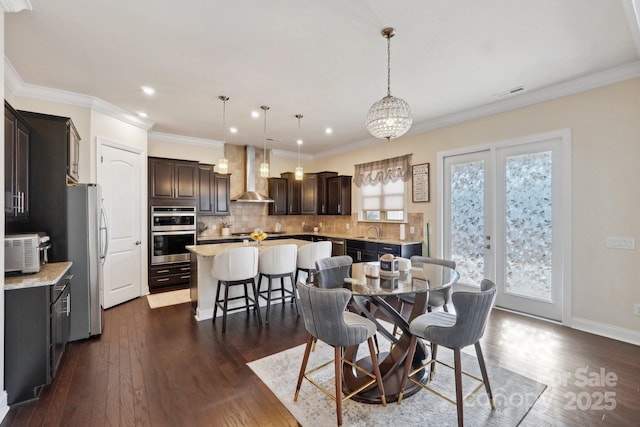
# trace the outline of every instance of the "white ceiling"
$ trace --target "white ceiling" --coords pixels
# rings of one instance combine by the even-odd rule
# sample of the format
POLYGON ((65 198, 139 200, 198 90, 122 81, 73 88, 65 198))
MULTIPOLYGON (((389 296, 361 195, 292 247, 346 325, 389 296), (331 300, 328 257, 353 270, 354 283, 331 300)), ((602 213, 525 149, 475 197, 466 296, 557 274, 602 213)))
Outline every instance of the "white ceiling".
POLYGON ((640 6, 640 0, 453 0, 326 0, 320 1, 278 0, 207 0, 184 2, 164 0, 30 0, 32 11, 5 14, 5 54, 23 84, 32 90, 36 87, 53 88, 94 97, 130 112, 147 111, 153 132, 222 141, 222 104, 217 95, 227 95, 227 125, 239 128, 238 135, 227 134, 227 143, 263 145, 263 118, 251 119, 250 112, 265 104, 271 107, 267 115, 267 136, 280 141, 269 141, 269 148, 295 152, 296 113, 302 114, 303 154, 321 155, 377 142, 367 132, 364 123, 369 106, 386 94, 386 41, 379 32, 389 25, 397 30, 391 41, 391 93, 409 102, 414 118, 413 133, 477 112, 526 104, 560 94, 572 84, 597 75, 605 80, 640 75, 640 33, 634 7, 640 6), (498 100, 493 95, 524 84, 526 91, 498 100), (140 86, 151 85, 158 91, 152 98, 143 95, 140 86), (326 126, 334 129, 332 136, 324 133, 326 126))

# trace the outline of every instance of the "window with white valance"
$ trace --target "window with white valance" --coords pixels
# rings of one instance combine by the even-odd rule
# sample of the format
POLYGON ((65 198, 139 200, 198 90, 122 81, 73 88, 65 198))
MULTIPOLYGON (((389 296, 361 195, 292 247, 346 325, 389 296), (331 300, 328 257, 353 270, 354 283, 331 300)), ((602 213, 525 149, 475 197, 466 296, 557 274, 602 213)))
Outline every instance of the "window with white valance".
POLYGON ((387 159, 368 163, 355 165, 354 181, 358 189, 359 220, 368 221, 395 221, 402 222, 406 220, 408 182, 411 176, 411 154, 387 159))

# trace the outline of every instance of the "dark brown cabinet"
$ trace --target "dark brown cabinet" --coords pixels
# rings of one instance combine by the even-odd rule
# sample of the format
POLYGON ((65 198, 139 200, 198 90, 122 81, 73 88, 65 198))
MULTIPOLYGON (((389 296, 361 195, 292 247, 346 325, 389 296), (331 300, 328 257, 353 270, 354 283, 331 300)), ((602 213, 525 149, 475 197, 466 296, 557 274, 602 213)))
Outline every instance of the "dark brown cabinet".
POLYGON ((197 210, 198 215, 207 216, 220 215, 222 216, 230 214, 230 175, 214 173, 214 165, 200 164, 198 168, 197 191, 198 189, 197 210))
POLYGON ((77 183, 79 180, 79 167, 80 139, 79 135, 72 122, 70 122, 67 128, 67 176, 70 183, 77 183))
POLYGON ((7 221, 23 219, 29 216, 30 209, 29 172, 30 129, 25 120, 5 100, 5 217, 7 221))
POLYGON ((62 278, 57 284, 25 288, 5 291, 5 387, 7 391, 7 403, 12 404, 37 398, 42 388, 51 382, 55 375, 69 337, 70 327, 69 278, 62 278))
POLYGON ((326 213, 330 215, 351 215, 351 188, 352 176, 338 176, 336 177, 331 177, 326 180, 327 192, 326 213))
POLYGON ((151 292, 167 288, 183 288, 190 283, 190 265, 188 261, 183 263, 180 263, 151 266, 149 270, 149 288, 151 292))
POLYGON ((301 180, 295 180, 295 173, 291 172, 286 172, 281 174, 281 178, 287 179, 287 214, 292 215, 297 215, 301 214, 301 180))
POLYGON ((288 202, 288 196, 287 192, 288 188, 288 180, 285 178, 272 178, 268 178, 268 194, 270 198, 274 200, 274 202, 269 204, 269 215, 283 215, 287 214, 288 202))
POLYGON ((301 214, 308 215, 313 215, 317 214, 318 198, 318 175, 313 173, 305 173, 301 185, 301 214))
POLYGON ((29 157, 29 217, 21 230, 14 226, 22 223, 17 221, 11 224, 7 224, 10 231, 26 231, 41 230, 47 232, 51 239, 51 247, 48 253, 49 262, 68 261, 67 189, 71 179, 68 174, 70 141, 74 139, 80 141, 71 118, 27 111, 17 111, 30 126, 29 157))
POLYGON ((148 162, 149 186, 149 197, 154 204, 163 204, 167 203, 184 204, 195 204, 197 198, 198 166, 197 162, 151 157, 149 157, 148 162))

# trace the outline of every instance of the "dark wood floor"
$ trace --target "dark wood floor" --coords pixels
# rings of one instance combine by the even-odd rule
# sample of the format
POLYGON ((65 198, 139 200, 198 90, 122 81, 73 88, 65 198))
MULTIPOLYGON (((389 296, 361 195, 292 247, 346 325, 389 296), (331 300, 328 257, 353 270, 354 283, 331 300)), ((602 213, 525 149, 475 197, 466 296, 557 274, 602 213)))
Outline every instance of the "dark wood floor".
MULTIPOLYGON (((247 366, 246 363, 302 343, 305 339, 304 325, 290 304, 273 307, 269 326, 258 328, 254 318, 248 319, 244 312, 230 315, 225 336, 220 334, 221 322, 196 322, 191 315, 190 304, 185 304, 151 310, 144 296, 106 311, 104 332, 99 338, 69 344, 55 381, 44 389, 39 400, 12 407, 1 426, 179 426, 296 426, 297 422, 247 366)), ((584 333, 553 324, 494 309, 482 343, 487 360, 550 385, 526 417, 527 425, 543 426, 638 425, 640 418, 640 347, 584 333), (583 385, 585 368, 599 376, 602 369, 617 376, 616 386, 583 385), (609 407, 615 403, 614 410, 597 409, 597 405, 609 407), (602 400, 603 392, 616 393, 602 400)))

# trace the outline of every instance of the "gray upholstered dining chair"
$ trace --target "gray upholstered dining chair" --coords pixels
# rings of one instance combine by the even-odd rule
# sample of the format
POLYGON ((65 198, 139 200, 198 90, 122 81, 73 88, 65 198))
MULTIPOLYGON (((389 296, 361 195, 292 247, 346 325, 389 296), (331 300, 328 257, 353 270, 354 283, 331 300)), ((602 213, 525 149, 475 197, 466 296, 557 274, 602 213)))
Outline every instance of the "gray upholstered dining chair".
POLYGON ((342 402, 376 383, 384 406, 386 406, 384 387, 372 338, 376 332, 376 325, 370 320, 351 312, 344 311, 351 297, 351 291, 342 288, 330 289, 317 287, 299 282, 298 289, 305 327, 308 333, 304 355, 299 374, 293 401, 297 401, 302 383, 304 378, 336 401, 337 424, 342 426, 342 402), (360 345, 367 340, 374 373, 367 371, 342 357, 344 347, 360 345), (342 368, 343 362, 372 379, 356 390, 352 390, 347 396, 342 397, 342 368), (314 339, 322 341, 334 348, 334 359, 307 371, 307 366, 314 339), (311 378, 310 374, 334 362, 335 369, 335 396, 311 378))
POLYGON ((414 356, 417 338, 422 338, 431 342, 432 346, 432 356, 428 363, 410 372, 412 363, 406 363, 401 383, 398 404, 402 402, 403 392, 408 379, 452 403, 456 404, 457 410, 458 425, 463 427, 463 402, 477 391, 484 384, 492 410, 496 409, 479 340, 483 336, 485 328, 496 294, 495 283, 485 278, 481 283, 480 292, 457 292, 452 294, 452 301, 455 308, 456 314, 445 312, 426 313, 415 318, 410 324, 411 339, 407 356, 407 360, 412 360, 414 356), (442 364, 455 370, 455 377, 456 401, 449 399, 427 385, 410 377, 430 364, 430 380, 435 374, 435 363, 442 364), (474 344, 482 378, 478 378, 461 370, 461 348, 474 344), (437 349, 439 345, 452 349, 454 353, 454 363, 453 367, 437 360, 437 349), (463 400, 462 391, 462 373, 480 382, 478 386, 467 396, 463 400))
MULTIPOLYGON (((428 292, 427 312, 431 312, 433 307, 443 307, 444 312, 448 312, 447 304, 451 302, 451 287, 446 287, 448 288, 428 292)), ((411 262, 411 266, 421 266, 424 264, 430 264, 441 265, 455 270, 456 265, 455 261, 451 260, 430 257, 418 256, 413 256, 410 258, 411 262)), ((403 311, 405 304, 414 304, 415 300, 415 296, 411 294, 398 296, 400 303, 399 314, 403 311)), ((398 327, 394 326, 393 334, 395 335, 398 331, 398 327)))
POLYGON ((351 256, 345 255, 340 256, 336 256, 320 259, 315 262, 319 285, 325 288, 342 288, 344 285, 344 278, 350 277, 351 267, 353 260, 351 256))

